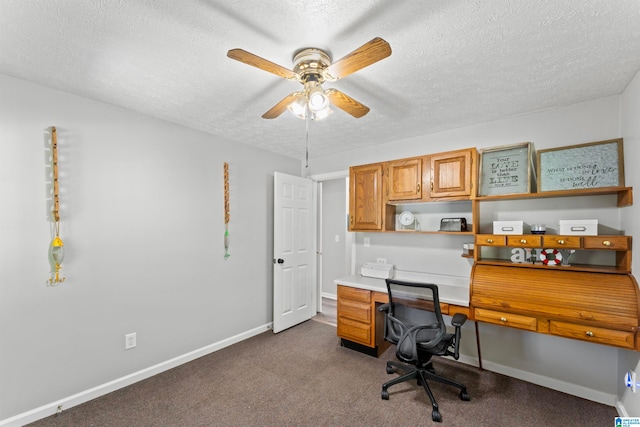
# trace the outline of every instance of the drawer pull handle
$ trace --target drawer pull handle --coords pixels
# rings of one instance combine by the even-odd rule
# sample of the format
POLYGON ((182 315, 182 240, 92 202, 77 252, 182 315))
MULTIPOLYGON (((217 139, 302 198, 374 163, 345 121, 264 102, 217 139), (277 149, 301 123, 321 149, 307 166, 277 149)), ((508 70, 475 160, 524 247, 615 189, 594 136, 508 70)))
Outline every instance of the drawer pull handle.
POLYGON ((495 241, 492 239, 487 239, 488 244, 489 243, 493 243, 495 241))
POLYGON ((561 239, 556 242, 560 245, 564 245, 565 243, 565 241, 561 239))
POLYGON ((527 242, 527 240, 525 239, 523 239, 521 240, 520 241, 521 244, 526 244, 527 242))
POLYGON ((612 245, 611 241, 606 240, 602 242, 603 245, 608 247, 612 245))
POLYGON ((587 331, 586 334, 588 337, 592 337, 594 336, 593 332, 589 331, 587 331))
POLYGON ((500 321, 505 322, 507 322, 507 318, 503 317, 502 318, 501 316, 500 321))

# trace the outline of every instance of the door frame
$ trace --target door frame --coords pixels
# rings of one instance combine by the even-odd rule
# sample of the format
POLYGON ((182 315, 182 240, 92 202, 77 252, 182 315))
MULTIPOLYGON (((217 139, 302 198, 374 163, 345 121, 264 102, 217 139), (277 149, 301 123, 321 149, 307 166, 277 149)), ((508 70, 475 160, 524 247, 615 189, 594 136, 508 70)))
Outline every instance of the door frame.
MULTIPOLYGON (((316 269, 316 312, 322 312, 322 258, 321 254, 323 249, 322 234, 322 182, 332 180, 345 178, 345 188, 346 192, 347 208, 345 214, 348 214, 348 198, 349 170, 333 172, 313 175, 307 177, 313 181, 313 197, 316 226, 315 241, 316 255, 315 259, 316 269)), ((344 244, 351 247, 351 270, 350 274, 354 274, 355 268, 354 262, 355 258, 353 252, 355 249, 355 240, 352 233, 347 232, 345 235, 348 240, 344 244)))

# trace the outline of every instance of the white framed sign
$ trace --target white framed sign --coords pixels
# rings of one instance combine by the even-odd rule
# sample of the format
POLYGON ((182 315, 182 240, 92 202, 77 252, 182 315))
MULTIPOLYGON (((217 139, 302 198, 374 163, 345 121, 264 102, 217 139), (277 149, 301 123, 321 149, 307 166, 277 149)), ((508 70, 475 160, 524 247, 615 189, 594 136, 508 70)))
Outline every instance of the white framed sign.
POLYGON ((538 192, 611 187, 624 187, 624 173, 623 138, 542 150, 537 153, 538 177, 538 192))
POLYGON ((535 190, 535 170, 532 163, 533 159, 533 144, 529 142, 484 149, 480 151, 479 185, 478 196, 490 196, 512 194, 528 194, 535 190))

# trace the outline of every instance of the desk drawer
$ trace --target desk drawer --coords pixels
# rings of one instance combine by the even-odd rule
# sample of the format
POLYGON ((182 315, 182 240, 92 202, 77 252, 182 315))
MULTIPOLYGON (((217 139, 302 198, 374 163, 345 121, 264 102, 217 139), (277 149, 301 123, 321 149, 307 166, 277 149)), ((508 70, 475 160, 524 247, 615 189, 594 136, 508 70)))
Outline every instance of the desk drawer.
POLYGON ((590 237, 584 236, 583 239, 583 245, 584 249, 592 249, 615 250, 630 250, 630 240, 628 236, 594 236, 590 237))
POLYGON ((567 248, 580 249, 582 240, 580 236, 553 235, 543 235, 543 248, 567 248))
POLYGON ((506 240, 504 235, 484 234, 480 234, 475 236, 475 246, 505 246, 506 240))
POLYGON ((371 303, 371 291, 352 287, 346 286, 338 286, 338 299, 345 298, 350 300, 359 301, 365 303, 371 303))
POLYGON ((542 247, 542 236, 538 235, 522 235, 518 236, 507 236, 507 247, 519 247, 538 248, 542 247))
POLYGON ((537 331, 537 319, 534 317, 524 316, 520 315, 489 310, 478 308, 474 308, 474 320, 495 324, 497 325, 506 326, 533 331, 537 331))
POLYGON ((371 347, 375 346, 372 337, 374 337, 372 333, 373 329, 371 325, 351 320, 339 316, 337 324, 337 336, 358 343, 371 347))
POLYGON ((635 339, 635 334, 631 332, 627 332, 602 328, 582 325, 555 321, 550 321, 550 333, 554 335, 582 340, 597 343, 616 346, 630 349, 634 349, 635 339))
POLYGON ((364 303, 347 299, 341 298, 338 301, 338 315, 342 318, 347 318, 369 324, 371 324, 372 320, 371 311, 372 313, 371 304, 369 303, 364 303))

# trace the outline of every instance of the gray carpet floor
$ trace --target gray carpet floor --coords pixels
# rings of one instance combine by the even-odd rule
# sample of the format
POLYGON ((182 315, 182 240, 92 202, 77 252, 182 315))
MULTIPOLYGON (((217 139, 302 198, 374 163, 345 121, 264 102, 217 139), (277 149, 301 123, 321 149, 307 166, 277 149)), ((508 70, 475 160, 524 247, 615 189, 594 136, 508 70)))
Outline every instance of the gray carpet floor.
POLYGON ((457 389, 436 383, 431 384, 443 418, 443 423, 432 423, 431 406, 425 393, 414 381, 390 387, 390 400, 381 400, 381 384, 391 378, 385 371, 386 360, 396 360, 393 346, 378 359, 341 347, 335 327, 322 322, 308 321, 278 334, 267 332, 63 412, 33 423, 33 427, 56 426, 429 426, 566 426, 597 427, 614 425, 615 408, 593 402, 443 358, 433 361, 438 373, 455 379, 467 385, 472 401, 460 401, 457 389))

